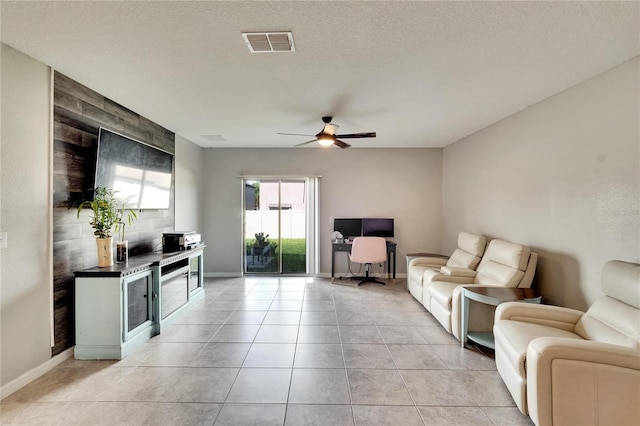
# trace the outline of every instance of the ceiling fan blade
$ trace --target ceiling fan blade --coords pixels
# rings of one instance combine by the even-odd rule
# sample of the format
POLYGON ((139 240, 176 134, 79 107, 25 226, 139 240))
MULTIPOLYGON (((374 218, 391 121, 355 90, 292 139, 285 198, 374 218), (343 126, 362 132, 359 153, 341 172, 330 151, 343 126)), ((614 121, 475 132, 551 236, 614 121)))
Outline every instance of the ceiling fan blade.
POLYGON ((343 149, 351 147, 351 145, 337 139, 334 142, 335 145, 343 149))
POLYGON ((294 147, 298 147, 306 145, 317 141, 317 139, 312 139, 312 140, 301 143, 294 146, 294 147))
POLYGON ((371 138, 376 137, 376 132, 365 132, 363 133, 357 133, 349 134, 335 135, 336 137, 343 138, 371 138))
POLYGON ((289 133, 276 133, 279 135, 283 135, 300 136, 315 136, 310 134, 305 134, 289 133))

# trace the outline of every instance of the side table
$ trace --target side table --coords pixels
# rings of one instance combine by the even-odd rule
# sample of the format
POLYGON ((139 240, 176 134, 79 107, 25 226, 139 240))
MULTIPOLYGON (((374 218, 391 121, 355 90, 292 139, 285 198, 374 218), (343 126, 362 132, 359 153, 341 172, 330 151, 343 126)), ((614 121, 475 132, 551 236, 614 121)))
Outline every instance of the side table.
POLYGON ((463 288, 462 293, 461 322, 461 345, 464 348, 467 339, 486 347, 495 349, 493 332, 468 332, 469 310, 470 300, 489 305, 497 306, 501 303, 509 301, 518 301, 528 303, 535 303, 540 304, 542 298, 534 289, 528 288, 511 288, 491 286, 471 286, 463 288))

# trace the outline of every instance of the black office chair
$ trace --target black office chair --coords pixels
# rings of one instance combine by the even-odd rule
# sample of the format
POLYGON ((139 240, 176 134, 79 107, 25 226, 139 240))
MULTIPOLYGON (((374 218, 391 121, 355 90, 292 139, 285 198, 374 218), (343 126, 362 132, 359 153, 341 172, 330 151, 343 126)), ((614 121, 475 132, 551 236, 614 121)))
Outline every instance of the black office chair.
POLYGON ((386 262, 387 258, 386 240, 381 237, 356 237, 353 241, 352 248, 349 256, 351 261, 358 263, 365 264, 365 277, 355 277, 352 279, 361 279, 358 286, 364 283, 369 282, 385 285, 385 282, 380 281, 370 275, 370 269, 372 264, 377 263, 382 263, 386 262))

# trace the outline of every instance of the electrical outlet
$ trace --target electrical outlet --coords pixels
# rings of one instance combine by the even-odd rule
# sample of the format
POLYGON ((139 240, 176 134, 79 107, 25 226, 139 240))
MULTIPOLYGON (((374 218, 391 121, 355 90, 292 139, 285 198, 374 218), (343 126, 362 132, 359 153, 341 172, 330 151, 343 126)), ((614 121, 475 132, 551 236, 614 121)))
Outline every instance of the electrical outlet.
POLYGON ((3 248, 7 248, 8 243, 7 240, 7 232, 0 232, 0 249, 3 248))

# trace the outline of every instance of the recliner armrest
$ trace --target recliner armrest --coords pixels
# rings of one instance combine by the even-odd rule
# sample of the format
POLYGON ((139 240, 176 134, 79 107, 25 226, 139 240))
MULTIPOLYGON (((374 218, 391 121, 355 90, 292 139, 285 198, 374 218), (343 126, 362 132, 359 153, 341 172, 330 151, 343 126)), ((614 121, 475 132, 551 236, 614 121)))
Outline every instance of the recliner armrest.
POLYGON ((458 267, 453 267, 445 266, 440 269, 441 273, 445 275, 460 277, 468 277, 473 278, 476 276, 477 272, 471 269, 458 267))
POLYGON ((419 257, 411 259, 409 263, 409 267, 416 266, 424 266, 431 267, 431 266, 435 269, 439 269, 447 263, 449 257, 419 257))
POLYGON ((527 370, 527 395, 529 414, 536 425, 567 424, 634 424, 640 416, 640 354, 637 349, 595 341, 570 339, 554 337, 541 337, 531 341, 528 347, 526 360, 527 370))
POLYGON ((429 270, 424 273, 423 277, 423 281, 424 285, 428 285, 429 283, 438 281, 458 283, 461 284, 469 284, 473 283, 474 278, 472 277, 459 276, 442 274, 439 270, 429 270))
POLYGON ((573 332, 576 324, 580 318, 584 315, 584 312, 568 308, 549 305, 544 305, 516 302, 506 302, 500 304, 496 309, 494 323, 500 320, 511 320, 536 324, 543 325, 573 332))

